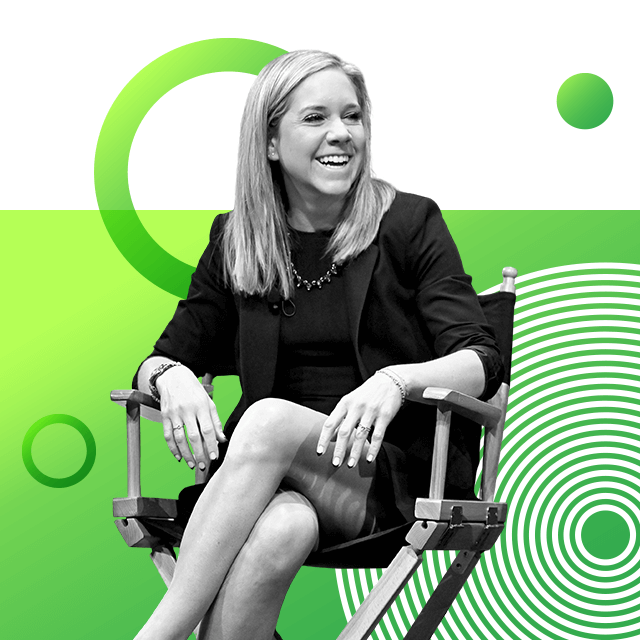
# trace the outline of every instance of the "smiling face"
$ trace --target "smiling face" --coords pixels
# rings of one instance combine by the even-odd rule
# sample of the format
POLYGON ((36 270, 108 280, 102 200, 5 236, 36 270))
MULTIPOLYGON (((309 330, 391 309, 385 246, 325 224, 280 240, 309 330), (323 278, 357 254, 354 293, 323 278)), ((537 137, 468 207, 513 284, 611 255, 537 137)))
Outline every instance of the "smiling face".
POLYGON ((288 109, 281 118, 275 134, 269 140, 268 158, 273 161, 279 161, 289 202, 292 208, 315 209, 319 206, 330 206, 341 205, 360 172, 366 150, 366 134, 362 120, 362 113, 353 84, 344 72, 337 68, 329 68, 309 76, 291 94, 288 109))

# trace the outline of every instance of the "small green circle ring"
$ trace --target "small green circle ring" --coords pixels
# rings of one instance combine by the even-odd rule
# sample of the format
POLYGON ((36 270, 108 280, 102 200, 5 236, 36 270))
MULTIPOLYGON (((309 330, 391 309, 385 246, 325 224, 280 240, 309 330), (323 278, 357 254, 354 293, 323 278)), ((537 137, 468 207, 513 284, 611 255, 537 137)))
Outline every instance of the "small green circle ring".
POLYGON ((115 245, 129 264, 148 280, 163 290, 179 297, 185 297, 194 268, 171 255, 155 242, 143 226, 132 203, 128 181, 128 163, 132 143, 137 130, 145 116, 155 103, 169 91, 183 82, 202 75, 218 72, 241 72, 257 75, 268 62, 288 52, 280 48, 258 41, 233 38, 221 38, 195 42, 175 49, 159 57, 144 68, 125 86, 112 105, 104 121, 97 143, 94 166, 94 179, 96 196, 103 221, 115 245))
POLYGON ((90 473, 96 458, 96 445, 95 440, 90 430, 83 422, 72 416, 64 414, 51 414, 40 419, 31 426, 25 435, 22 446, 22 458, 28 472, 35 480, 46 486, 57 488, 64 488, 72 486, 83 480, 90 473), (80 433, 85 443, 87 451, 85 460, 80 469, 72 475, 62 478, 54 478, 43 473, 35 464, 32 454, 33 441, 39 432, 46 427, 53 424, 65 424, 73 428, 80 433))

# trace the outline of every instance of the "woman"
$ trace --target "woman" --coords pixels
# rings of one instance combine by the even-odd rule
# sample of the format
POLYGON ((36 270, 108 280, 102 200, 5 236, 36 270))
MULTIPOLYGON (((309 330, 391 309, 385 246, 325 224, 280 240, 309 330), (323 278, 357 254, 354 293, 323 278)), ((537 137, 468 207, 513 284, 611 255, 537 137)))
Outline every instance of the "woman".
MULTIPOLYGON (((202 468, 226 450, 223 461, 200 495, 186 527, 175 575, 167 594, 136 639, 183 639, 203 619, 200 638, 271 640, 287 588, 310 551, 373 533, 412 519, 413 496, 428 485, 431 441, 416 435, 429 430, 430 409, 417 403, 425 386, 450 387, 478 397, 491 397, 503 374, 497 348, 436 204, 427 199, 396 192, 388 183, 372 178, 370 162, 370 105, 363 78, 355 67, 328 53, 300 50, 278 58, 263 69, 249 95, 242 122, 235 210, 214 220, 210 242, 193 277, 190 292, 136 376, 139 388, 160 397, 166 442, 177 459, 202 468), (244 395, 223 431, 214 406, 195 378, 207 372, 239 375, 244 395)), ((452 429, 446 494, 470 498, 478 459, 479 429, 452 429)))

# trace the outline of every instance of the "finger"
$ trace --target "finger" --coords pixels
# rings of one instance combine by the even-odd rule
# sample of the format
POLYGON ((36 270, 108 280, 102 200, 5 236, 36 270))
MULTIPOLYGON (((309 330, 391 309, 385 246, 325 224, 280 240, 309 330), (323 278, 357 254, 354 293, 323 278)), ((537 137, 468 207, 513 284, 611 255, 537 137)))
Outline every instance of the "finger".
POLYGON ((332 460, 332 464, 337 467, 341 465, 343 461, 351 439, 354 435, 354 431, 358 423, 359 416, 352 411, 350 411, 347 415, 338 429, 337 433, 337 437, 332 460))
POLYGON ((360 423, 355 430, 355 436, 352 443, 347 465, 352 468, 357 464, 361 457, 368 435, 372 428, 372 418, 369 416, 365 416, 360 421, 360 423))
POLYGON ((204 470, 206 467, 208 459, 208 454, 205 453, 205 447, 196 416, 192 415, 185 418, 185 428, 194 457, 200 469, 204 470))
POLYGON ((223 431, 223 426, 218 414, 215 404, 211 401, 209 405, 209 410, 214 427, 215 431, 216 438, 218 442, 226 442, 229 440, 226 436, 223 431))
POLYGON ((385 411, 380 413, 377 417, 373 430, 369 447, 366 458, 367 462, 371 463, 377 456, 384 440, 384 436, 387 428, 391 420, 391 414, 385 411))
POLYGON ((162 414, 162 421, 163 427, 164 437, 171 452, 176 458, 179 462, 182 460, 182 456, 179 451, 174 438, 171 419, 167 415, 162 414))
POLYGON ((324 423, 318 442, 317 450, 318 455, 322 455, 327 449, 329 444, 346 414, 346 408, 341 400, 324 423))
POLYGON ((206 413, 203 416, 201 413, 197 415, 197 420, 204 444, 205 454, 208 455, 209 459, 214 460, 218 458, 218 441, 216 435, 215 427, 210 413, 207 407, 206 413))
POLYGON ((183 457, 191 469, 195 468, 195 461, 190 449, 184 430, 184 428, 181 420, 177 418, 172 418, 172 426, 173 436, 181 456, 183 457))

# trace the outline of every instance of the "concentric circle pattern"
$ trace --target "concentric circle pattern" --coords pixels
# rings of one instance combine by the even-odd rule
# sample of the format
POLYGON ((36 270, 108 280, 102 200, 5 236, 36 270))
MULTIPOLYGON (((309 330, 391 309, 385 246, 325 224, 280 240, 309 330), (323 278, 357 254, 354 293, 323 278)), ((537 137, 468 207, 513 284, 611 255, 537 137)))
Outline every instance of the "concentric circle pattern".
MULTIPOLYGON (((509 503, 509 523, 495 547, 485 554, 435 635, 438 639, 511 640, 516 638, 565 640, 640 638, 640 265, 610 263, 574 265, 537 272, 518 278, 511 391, 496 498, 509 503)), ((455 556, 450 552, 427 553, 423 564, 372 636, 377 640, 401 638, 455 556)), ((381 572, 337 570, 338 585, 345 613, 349 619, 381 572)))

